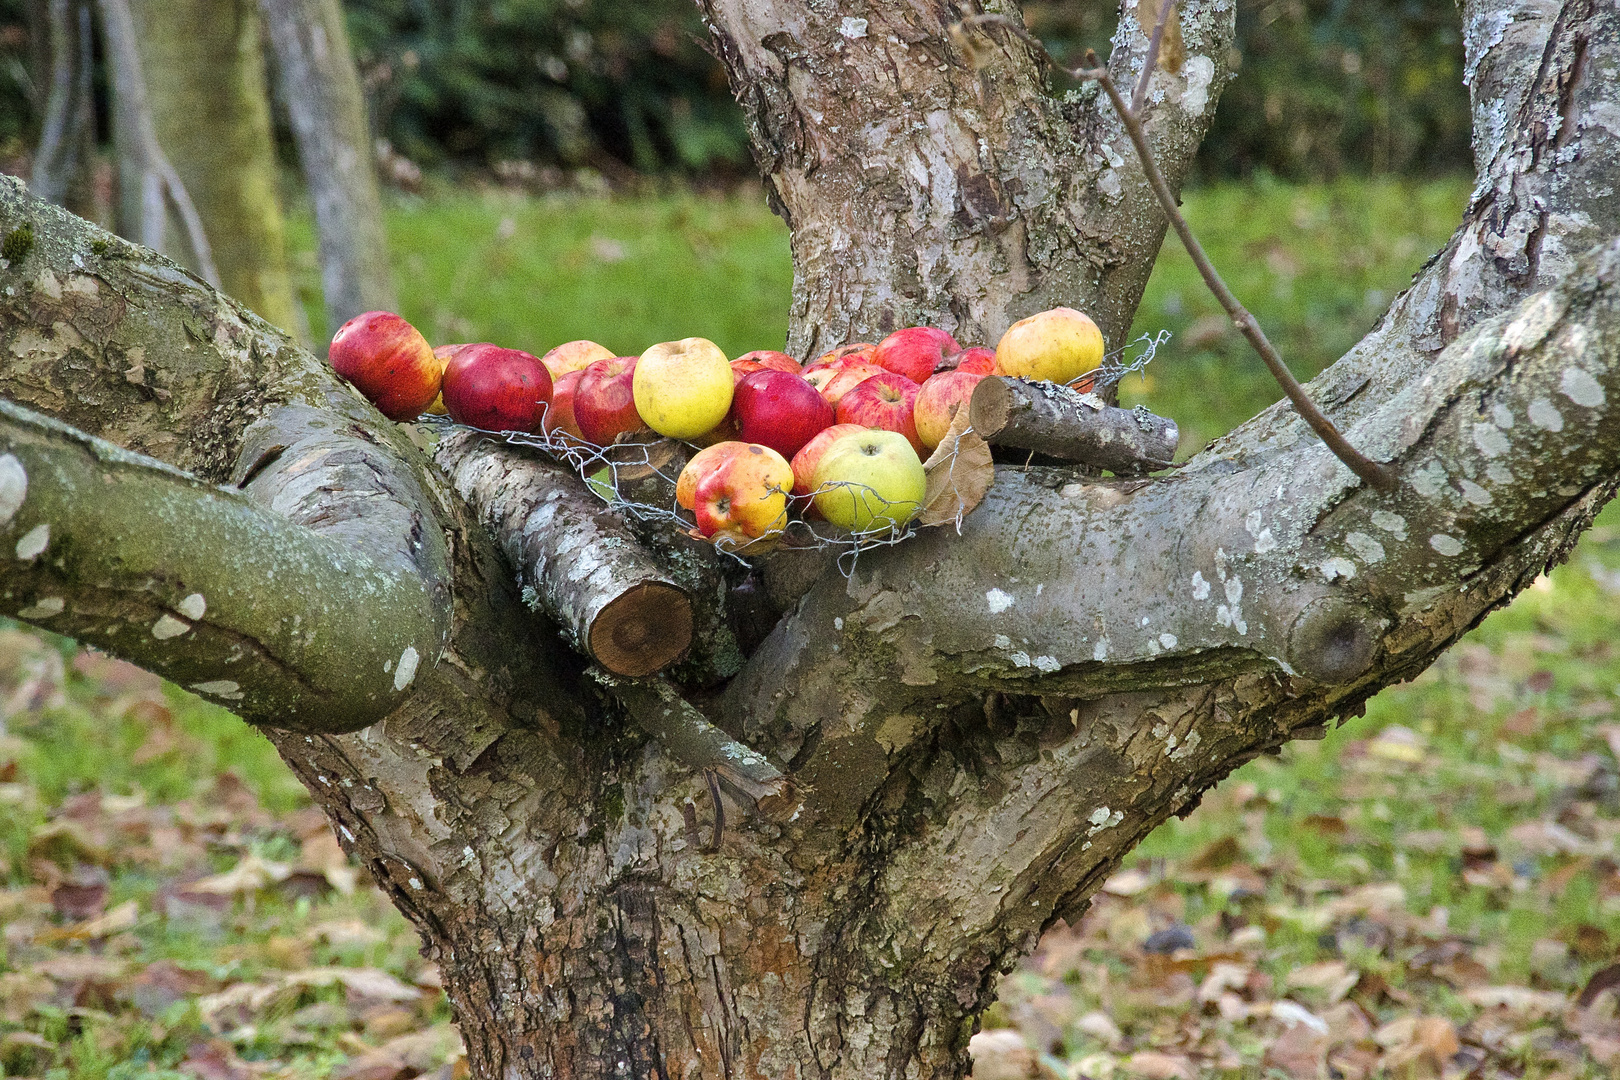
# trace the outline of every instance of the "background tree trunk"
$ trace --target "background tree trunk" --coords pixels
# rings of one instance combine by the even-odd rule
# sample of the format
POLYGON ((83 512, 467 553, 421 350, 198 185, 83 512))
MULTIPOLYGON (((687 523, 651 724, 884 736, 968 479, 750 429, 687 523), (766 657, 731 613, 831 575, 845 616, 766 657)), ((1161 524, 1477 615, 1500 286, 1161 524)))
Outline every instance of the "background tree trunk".
MULTIPOLYGON (((257 8, 251 0, 134 0, 131 4, 148 96, 158 140, 197 207, 225 290, 273 323, 307 338, 306 321, 295 299, 287 263, 257 8)), ((186 237, 176 229, 167 251, 186 253, 186 237)))
POLYGON ((94 220, 98 215, 94 192, 94 172, 96 164, 96 140, 93 92, 93 9, 89 0, 49 0, 40 7, 48 62, 43 68, 35 67, 46 90, 41 133, 29 183, 40 196, 94 220))
POLYGON ((288 109, 305 179, 314 206, 328 333, 363 311, 396 309, 369 125, 359 79, 351 52, 342 8, 338 0, 261 0, 261 8, 275 53, 279 87, 288 109))
MULTIPOLYGON (((189 684, 261 725, 439 962, 479 1080, 622 1077, 955 1078, 996 981, 1057 917, 1073 918, 1133 845, 1241 763, 1356 710, 1381 687, 1419 672, 1464 631, 1567 553, 1620 476, 1620 241, 1578 251, 1579 238, 1615 235, 1616 83, 1587 75, 1620 65, 1620 11, 1572 0, 1552 19, 1539 4, 1470 0, 1468 42, 1481 144, 1481 191, 1446 255, 1430 263, 1376 331, 1316 384, 1317 398, 1400 482, 1390 493, 1364 488, 1283 405, 1264 412, 1166 477, 1104 481, 1072 469, 1005 469, 959 533, 943 528, 864 555, 849 575, 771 555, 755 567, 780 622, 722 686, 711 667, 682 688, 692 706, 790 776, 804 803, 786 822, 678 758, 636 724, 636 693, 618 693, 515 595, 536 551, 533 516, 500 512, 523 479, 468 440, 441 442, 434 469, 415 429, 384 423, 286 337, 152 253, 123 244, 0 179, 0 393, 57 421, 12 409, 0 433, 1 612, 80 635, 189 684), (139 537, 150 566, 96 556, 131 525, 88 500, 61 514, 62 497, 93 482, 140 485, 261 525, 263 566, 284 529, 309 532, 308 618, 287 619, 284 587, 248 566, 218 587, 215 547, 139 537), (323 610, 320 579, 355 562, 379 578, 376 603, 323 610)), ((1006 48, 980 79, 961 58, 934 6, 891 0, 858 17, 788 0, 713 0, 718 40, 754 116, 775 195, 795 227, 800 273, 795 341, 827 344, 937 310, 986 335, 1026 304, 1093 300, 1116 335, 1163 232, 1128 158, 1108 158, 1113 120, 1093 99, 1048 107, 1026 57, 1006 48)), ((1175 73, 1155 107, 1170 169, 1182 169, 1211 104, 1175 73)), ((713 555, 673 531, 643 530, 640 554, 679 575, 713 555)), ((1188 6, 1190 56, 1221 55, 1231 5, 1188 6)), ((1128 17, 1114 59, 1124 85, 1146 38, 1128 17)), ((717 571, 704 605, 735 613, 743 594, 717 571)))

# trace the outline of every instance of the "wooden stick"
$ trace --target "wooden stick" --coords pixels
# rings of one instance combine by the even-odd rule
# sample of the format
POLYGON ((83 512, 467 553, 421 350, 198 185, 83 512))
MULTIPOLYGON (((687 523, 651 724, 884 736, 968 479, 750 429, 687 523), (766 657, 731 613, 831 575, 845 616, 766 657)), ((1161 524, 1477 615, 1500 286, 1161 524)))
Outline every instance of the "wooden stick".
MULTIPOLYGON (((664 678, 638 679, 615 678, 604 674, 597 677, 626 707, 639 727, 660 742, 669 755, 694 770, 710 772, 756 807, 763 816, 776 821, 790 820, 802 806, 803 795, 791 779, 755 750, 731 738, 682 697, 664 678)), ((717 834, 720 828, 719 803, 716 799, 717 834)))
POLYGON ((1179 441, 1179 429, 1174 422, 1141 409, 1133 410, 1112 407, 1094 397, 1054 383, 990 376, 979 381, 969 402, 971 428, 992 445, 1037 451, 1048 456, 1107 469, 1119 475, 1136 475, 1170 466, 1179 441))
POLYGON ((616 675, 643 676, 659 671, 685 654, 693 638, 693 608, 687 593, 654 560, 633 535, 621 516, 587 489, 567 467, 471 431, 457 429, 442 439, 435 458, 448 472, 457 491, 470 502, 518 568, 526 599, 557 622, 573 646, 616 675))

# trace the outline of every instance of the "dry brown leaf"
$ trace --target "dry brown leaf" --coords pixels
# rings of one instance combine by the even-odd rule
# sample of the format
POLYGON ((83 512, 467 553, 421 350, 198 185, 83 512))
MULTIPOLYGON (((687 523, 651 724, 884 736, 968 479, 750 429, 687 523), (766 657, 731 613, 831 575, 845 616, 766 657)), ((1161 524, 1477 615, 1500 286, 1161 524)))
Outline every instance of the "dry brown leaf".
POLYGON ((99 916, 71 926, 49 931, 39 936, 38 940, 42 942, 77 940, 96 940, 133 928, 139 919, 138 902, 130 900, 99 916))
POLYGON ((254 854, 248 854, 232 870, 185 885, 184 892, 196 894, 210 894, 228 896, 250 894, 286 879, 292 873, 292 868, 285 864, 265 860, 254 854))
POLYGON ((1186 58, 1186 51, 1182 35, 1178 11, 1174 7, 1173 0, 1140 0, 1138 7, 1138 19, 1144 34, 1150 38, 1160 16, 1161 5, 1166 2, 1172 2, 1172 9, 1167 17, 1161 41, 1157 67, 1173 74, 1180 72, 1186 58))
POLYGON ((927 486, 922 507, 917 518, 921 526, 955 524, 981 502, 994 480, 994 468, 989 445, 970 428, 968 410, 959 408, 946 434, 924 465, 927 476, 927 486))
POLYGON ((1141 1051, 1132 1055, 1124 1064, 1126 1071, 1134 1075, 1145 1077, 1149 1080, 1195 1080, 1196 1073, 1188 1058, 1154 1051, 1141 1051))
POLYGON ((358 868, 351 863, 330 828, 304 839, 297 868, 321 875, 334 890, 345 896, 354 894, 358 881, 358 868))
POLYGON ((1305 1023, 1296 1023, 1287 1028, 1266 1050, 1263 1064, 1298 1080, 1316 1080, 1323 1072, 1331 1036, 1305 1023))

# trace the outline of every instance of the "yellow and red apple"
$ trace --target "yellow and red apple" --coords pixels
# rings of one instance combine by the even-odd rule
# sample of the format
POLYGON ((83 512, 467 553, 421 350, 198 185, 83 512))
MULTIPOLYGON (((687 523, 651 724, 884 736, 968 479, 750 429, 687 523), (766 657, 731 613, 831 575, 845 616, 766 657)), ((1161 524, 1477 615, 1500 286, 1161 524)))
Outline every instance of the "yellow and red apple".
POLYGON ((951 370, 985 375, 994 373, 995 359, 995 350, 984 346, 977 346, 964 349, 953 357, 947 358, 947 363, 951 370))
POLYGON ((1098 366, 1104 356, 1104 342, 1100 330, 1090 318, 1081 312, 1065 307, 1057 307, 1015 322, 1000 339, 996 348, 995 374, 1067 384, 1098 366))
POLYGON ((798 374, 802 372, 802 365, 790 355, 774 350, 755 350, 736 358, 733 362, 746 361, 759 364, 763 367, 798 374))
POLYGON ((792 468, 780 454, 766 446, 737 441, 717 444, 699 452, 686 466, 677 482, 677 500, 682 506, 693 511, 698 532, 705 537, 726 536, 748 540, 781 533, 787 525, 787 500, 793 484, 792 468))
POLYGON ((335 333, 329 348, 329 359, 336 373, 352 384, 390 420, 403 421, 417 417, 434 402, 441 388, 443 366, 424 337, 408 321, 391 312, 371 311, 349 320, 335 333))
POLYGON ((959 410, 967 408, 974 388, 986 375, 958 369, 935 375, 924 383, 918 393, 914 405, 914 422, 917 435, 924 447, 931 450, 943 440, 959 410))
POLYGON ((554 380, 571 371, 581 370, 598 360, 613 358, 615 354, 604 346, 590 340, 575 340, 556 346, 543 355, 541 359, 552 375, 554 380))

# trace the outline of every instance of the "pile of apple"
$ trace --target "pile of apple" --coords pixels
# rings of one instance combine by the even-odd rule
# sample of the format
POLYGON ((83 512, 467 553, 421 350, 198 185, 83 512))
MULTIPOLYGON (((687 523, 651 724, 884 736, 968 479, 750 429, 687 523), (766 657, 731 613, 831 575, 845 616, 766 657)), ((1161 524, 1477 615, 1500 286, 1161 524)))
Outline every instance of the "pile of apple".
POLYGON ((569 446, 602 448, 663 435, 702 446, 678 476, 676 502, 694 515, 698 535, 737 547, 782 533, 794 507, 866 539, 902 529, 922 505, 927 485, 923 459, 941 443, 982 377, 993 374, 1070 383, 1099 365, 1104 341, 1090 317, 1061 306, 1015 323, 995 346, 962 348, 947 332, 928 327, 901 328, 879 342, 842 345, 805 366, 780 351, 755 351, 730 361, 711 340, 695 337, 653 345, 638 356, 618 356, 590 340, 562 344, 542 356, 485 343, 432 347, 407 321, 391 312, 370 312, 349 321, 336 334, 328 351, 333 368, 392 420, 410 420, 427 411, 482 430, 543 434, 569 446))

